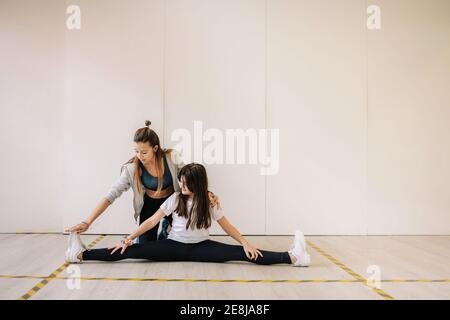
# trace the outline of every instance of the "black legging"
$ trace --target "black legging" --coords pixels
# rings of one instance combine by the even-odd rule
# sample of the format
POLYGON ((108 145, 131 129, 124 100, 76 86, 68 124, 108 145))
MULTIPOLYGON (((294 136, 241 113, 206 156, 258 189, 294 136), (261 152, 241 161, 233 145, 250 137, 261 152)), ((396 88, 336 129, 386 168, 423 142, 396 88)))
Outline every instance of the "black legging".
POLYGON ((102 248, 85 251, 82 256, 82 260, 115 261, 126 259, 143 259, 157 261, 185 261, 208 262, 247 261, 262 265, 281 264, 290 264, 292 263, 288 252, 276 252, 260 250, 264 257, 258 256, 257 261, 248 259, 242 246, 225 244, 216 241, 208 240, 193 244, 187 244, 168 239, 163 240, 148 242, 141 244, 135 244, 127 248, 123 254, 120 254, 120 249, 111 255, 112 249, 102 248))
MULTIPOLYGON (((165 197, 160 199, 156 199, 150 198, 145 192, 144 197, 144 204, 139 217, 139 223, 140 225, 146 220, 155 214, 156 212, 168 197, 165 197)), ((146 232, 140 236, 139 235, 138 242, 141 243, 145 243, 150 241, 154 241, 158 239, 159 222, 155 227, 146 232)), ((168 216, 170 217, 165 217, 171 225, 172 221, 172 216, 168 216)))

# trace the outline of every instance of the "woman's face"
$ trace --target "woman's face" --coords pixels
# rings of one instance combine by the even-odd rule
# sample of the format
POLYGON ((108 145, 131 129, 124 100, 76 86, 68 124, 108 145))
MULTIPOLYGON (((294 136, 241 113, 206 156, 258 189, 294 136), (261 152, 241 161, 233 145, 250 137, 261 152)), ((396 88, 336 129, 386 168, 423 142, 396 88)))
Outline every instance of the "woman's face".
POLYGON ((179 182, 180 188, 183 195, 191 196, 193 194, 188 188, 186 184, 185 177, 183 176, 181 176, 181 180, 179 182))
POLYGON ((149 161, 153 160, 155 156, 156 151, 158 150, 158 146, 151 147, 148 143, 147 143, 137 142, 139 143, 134 143, 134 148, 135 154, 138 158, 144 165, 149 164, 149 161))

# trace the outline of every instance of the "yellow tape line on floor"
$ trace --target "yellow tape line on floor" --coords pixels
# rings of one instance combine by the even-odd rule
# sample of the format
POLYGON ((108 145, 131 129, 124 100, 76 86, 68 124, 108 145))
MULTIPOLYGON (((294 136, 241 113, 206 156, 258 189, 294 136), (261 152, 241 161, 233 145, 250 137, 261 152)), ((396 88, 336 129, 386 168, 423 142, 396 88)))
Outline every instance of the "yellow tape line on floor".
MULTIPOLYGON (((284 280, 246 280, 242 279, 238 280, 234 279, 185 279, 145 278, 123 278, 101 277, 79 277, 80 280, 114 281, 133 281, 156 282, 209 282, 232 283, 361 283, 366 281, 347 279, 342 279, 338 280, 332 279, 306 279, 284 280)), ((381 280, 381 282, 437 282, 450 283, 450 280, 381 280)), ((74 279, 70 277, 57 277, 56 279, 66 280, 69 279, 74 279)))
MULTIPOLYGON (((37 293, 40 290, 51 281, 54 279, 71 264, 66 262, 63 264, 48 276, 38 283, 31 289, 25 294, 21 296, 18 300, 27 300, 37 293)), ((92 248, 94 246, 106 236, 102 235, 98 237, 88 245, 88 248, 92 248)))
MULTIPOLYGON (((263 280, 257 279, 253 280, 235 279, 182 279, 160 278, 124 278, 102 277, 80 277, 79 280, 110 281, 131 281, 154 282, 195 282, 218 283, 316 283, 339 282, 358 282, 354 280, 327 280, 317 279, 305 280, 301 279, 291 280, 263 280)), ((73 279, 70 277, 58 277, 58 279, 73 279)))
MULTIPOLYGON (((240 283, 361 283, 366 281, 364 280, 348 279, 274 279, 263 279, 265 280, 257 279, 253 280, 239 279, 194 279, 172 278, 149 278, 127 277, 65 277, 57 276, 53 277, 47 276, 30 276, 8 275, 0 275, 0 279, 49 279, 60 280, 77 279, 89 281, 132 281, 155 282, 214 282, 231 283, 235 282, 240 283)), ((397 279, 393 280, 380 280, 380 282, 393 283, 450 283, 450 279, 397 279)))
POLYGON ((358 281, 363 283, 370 288, 376 293, 384 298, 384 299, 389 300, 394 300, 396 299, 384 291, 378 288, 368 285, 367 280, 363 277, 330 255, 321 249, 310 241, 307 241, 308 245, 314 249, 320 254, 338 266, 349 274, 358 281))

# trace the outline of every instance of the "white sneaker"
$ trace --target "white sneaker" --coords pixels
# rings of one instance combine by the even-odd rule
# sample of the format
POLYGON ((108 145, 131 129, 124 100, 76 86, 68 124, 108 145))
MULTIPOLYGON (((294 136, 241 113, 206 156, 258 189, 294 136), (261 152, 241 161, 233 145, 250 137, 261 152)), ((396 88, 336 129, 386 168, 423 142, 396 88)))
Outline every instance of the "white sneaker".
POLYGON ((293 255, 297 260, 294 265, 296 267, 305 267, 309 266, 311 261, 310 256, 307 251, 307 247, 305 239, 303 234, 301 231, 297 230, 295 234, 294 242, 293 243, 289 252, 289 253, 293 255))
POLYGON ((87 250, 87 249, 83 242, 82 242, 79 234, 75 232, 71 232, 69 236, 69 245, 67 251, 66 249, 65 258, 66 262, 75 263, 80 263, 83 261, 77 257, 83 252, 87 250))

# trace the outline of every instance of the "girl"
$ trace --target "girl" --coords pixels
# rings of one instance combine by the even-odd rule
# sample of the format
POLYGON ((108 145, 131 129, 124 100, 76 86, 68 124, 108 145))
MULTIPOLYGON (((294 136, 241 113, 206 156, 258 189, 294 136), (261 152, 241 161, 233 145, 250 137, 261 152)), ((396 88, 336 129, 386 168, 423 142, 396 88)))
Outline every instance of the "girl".
MULTIPOLYGON (((145 120, 145 127, 139 129, 135 132, 134 139, 134 146, 135 156, 122 166, 121 171, 121 175, 103 200, 98 205, 86 220, 64 231, 75 232, 79 233, 87 231, 94 221, 125 191, 131 187, 134 194, 133 204, 134 210, 134 219, 141 224, 153 215, 159 208, 174 192, 179 191, 179 186, 177 182, 177 176, 180 169, 185 165, 177 151, 172 149, 161 149, 158 135, 150 127, 151 121, 145 120)), ((140 235, 136 242, 142 243, 167 237, 167 229, 173 218, 169 217, 161 222, 162 226, 159 229, 159 224, 140 235)), ((212 193, 208 193, 211 205, 220 206, 218 198, 212 193)))
POLYGON ((211 207, 207 189, 208 183, 205 169, 202 165, 193 163, 185 166, 180 170, 178 177, 181 192, 175 192, 165 201, 154 215, 141 224, 139 228, 119 244, 109 248, 86 250, 78 234, 70 234, 69 247, 66 252, 66 261, 73 263, 92 260, 105 261, 116 261, 126 259, 144 259, 156 261, 187 261, 210 262, 247 261, 262 265, 281 264, 291 264, 295 266, 308 266, 311 258, 307 252, 305 240, 302 233, 297 230, 292 248, 289 252, 275 252, 259 250, 249 243, 227 219, 221 209, 211 207), (140 244, 133 244, 133 240, 156 226, 162 218, 173 215, 173 227, 168 239, 140 244), (208 238, 212 220, 217 221, 224 231, 242 245, 230 245, 210 240, 208 238))

